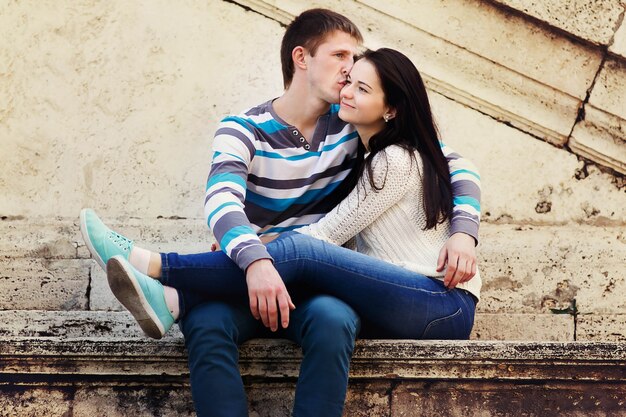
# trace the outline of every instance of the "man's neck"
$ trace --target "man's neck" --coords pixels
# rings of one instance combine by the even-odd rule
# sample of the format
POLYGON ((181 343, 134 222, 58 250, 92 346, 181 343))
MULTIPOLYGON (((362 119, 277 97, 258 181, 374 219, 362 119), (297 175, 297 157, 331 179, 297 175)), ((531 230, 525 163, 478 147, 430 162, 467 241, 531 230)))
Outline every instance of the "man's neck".
POLYGON ((319 117, 324 114, 329 110, 330 106, 327 102, 314 97, 303 89, 298 89, 291 87, 284 94, 273 102, 273 109, 279 117, 291 125, 295 126, 309 136, 311 136, 319 117))

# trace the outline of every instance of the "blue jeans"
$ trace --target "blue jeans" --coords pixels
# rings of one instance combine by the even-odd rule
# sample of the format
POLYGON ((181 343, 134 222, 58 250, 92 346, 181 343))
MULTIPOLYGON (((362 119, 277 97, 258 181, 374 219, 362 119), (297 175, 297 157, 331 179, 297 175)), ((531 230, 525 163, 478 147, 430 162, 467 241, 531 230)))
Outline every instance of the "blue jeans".
POLYGON ((238 367, 238 345, 252 338, 263 337, 287 338, 302 346, 303 356, 296 388, 293 416, 342 416, 347 387, 350 361, 360 323, 357 315, 348 305, 331 296, 317 295, 298 301, 298 308, 291 313, 289 327, 272 333, 251 315, 247 300, 240 302, 211 301, 197 306, 188 312, 179 322, 187 346, 192 396, 198 417, 212 416, 235 417, 248 417, 246 395, 238 367))
MULTIPOLYGON (((462 289, 447 289, 441 280, 428 277, 380 260, 295 232, 286 233, 267 245, 268 252, 274 259, 274 264, 288 289, 308 287, 313 291, 330 295, 344 301, 353 308, 362 320, 363 334, 369 337, 408 339, 468 339, 472 328, 476 303, 474 296, 462 289)), ((192 255, 162 254, 162 283, 178 289, 182 316, 192 307, 209 299, 247 301, 247 288, 243 272, 222 251, 192 255)))
POLYGON ((475 297, 463 290, 445 288, 442 282, 368 256, 318 240, 296 232, 282 234, 267 246, 275 266, 291 294, 297 308, 290 313, 290 326, 275 333, 268 332, 250 313, 244 272, 222 252, 182 255, 174 253, 162 254, 162 283, 178 289, 182 319, 180 323, 188 349, 193 399, 199 416, 247 416, 245 395, 237 367, 238 345, 251 338, 269 335, 291 339, 301 345, 304 354, 297 386, 293 416, 341 416, 347 387, 349 362, 360 325, 357 314, 361 317, 364 337, 424 339, 467 339, 474 323, 475 297), (302 291, 306 294, 322 294, 301 300, 293 295, 302 291))

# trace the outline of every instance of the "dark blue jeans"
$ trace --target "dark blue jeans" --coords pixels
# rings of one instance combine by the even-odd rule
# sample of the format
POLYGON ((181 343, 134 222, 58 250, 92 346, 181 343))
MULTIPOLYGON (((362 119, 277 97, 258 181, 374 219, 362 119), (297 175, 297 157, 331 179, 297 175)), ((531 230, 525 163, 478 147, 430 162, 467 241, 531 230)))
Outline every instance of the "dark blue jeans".
MULTIPOLYGON (((447 289, 441 280, 428 277, 378 259, 365 255, 295 232, 288 232, 268 244, 267 248, 274 261, 275 266, 289 290, 307 288, 313 291, 330 295, 344 301, 354 309, 363 322, 363 329, 369 336, 404 339, 468 339, 473 325, 475 308, 475 297, 463 289, 447 289)), ((179 289, 181 317, 194 306, 209 299, 247 301, 247 288, 243 272, 222 251, 190 255, 162 254, 162 284, 179 289)))
MULTIPOLYGON (((316 295, 304 301, 296 300, 296 309, 290 313, 290 328, 277 332, 276 336, 289 338, 302 346, 304 355, 297 387, 293 416, 341 416, 346 391, 349 361, 360 322, 354 311, 361 317, 364 337, 424 339, 468 339, 473 325, 475 301, 472 295, 461 289, 448 290, 440 280, 430 278, 380 260, 291 231, 267 245, 276 267, 290 292, 324 293, 334 297, 316 295)), ((237 368, 238 344, 263 334, 262 324, 253 319, 248 306, 245 275, 222 251, 190 255, 162 254, 162 283, 178 289, 181 311, 181 325, 189 353, 192 391, 199 416, 245 416, 245 396, 237 368)))
POLYGON ((250 339, 260 337, 277 337, 291 340, 302 346, 303 356, 296 388, 293 416, 341 416, 346 394, 350 361, 360 323, 357 315, 347 304, 331 296, 317 295, 298 301, 297 309, 291 312, 289 328, 272 333, 251 315, 248 302, 231 302, 213 301, 198 305, 187 313, 179 322, 187 346, 192 396, 198 417, 212 416, 229 417, 248 417, 247 400, 238 366, 238 345, 250 339))

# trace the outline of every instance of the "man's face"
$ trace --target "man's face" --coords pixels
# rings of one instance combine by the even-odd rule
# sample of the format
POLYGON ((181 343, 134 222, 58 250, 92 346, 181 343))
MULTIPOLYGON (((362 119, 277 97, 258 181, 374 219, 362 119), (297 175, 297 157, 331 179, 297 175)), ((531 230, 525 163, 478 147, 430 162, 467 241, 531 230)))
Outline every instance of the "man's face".
POLYGON ((357 52, 358 42, 346 32, 336 31, 326 36, 328 37, 318 46, 314 57, 307 53, 305 59, 307 66, 307 75, 311 91, 318 98, 331 104, 339 102, 339 95, 341 90, 345 84, 346 76, 350 71, 354 62, 354 57, 357 52))

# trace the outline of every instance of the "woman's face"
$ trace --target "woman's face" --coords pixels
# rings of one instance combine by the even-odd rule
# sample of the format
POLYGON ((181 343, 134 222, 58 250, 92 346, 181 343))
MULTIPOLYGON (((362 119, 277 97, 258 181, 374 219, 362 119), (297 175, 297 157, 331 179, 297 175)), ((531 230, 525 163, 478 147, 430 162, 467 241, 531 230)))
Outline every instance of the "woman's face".
POLYGON ((388 112, 389 108, 385 103, 385 96, 381 84, 380 79, 373 65, 365 59, 361 59, 354 64, 347 78, 346 84, 341 91, 340 96, 340 104, 339 117, 343 120, 354 125, 362 136, 361 131, 369 132, 370 135, 382 130, 385 124, 383 117, 388 112))

